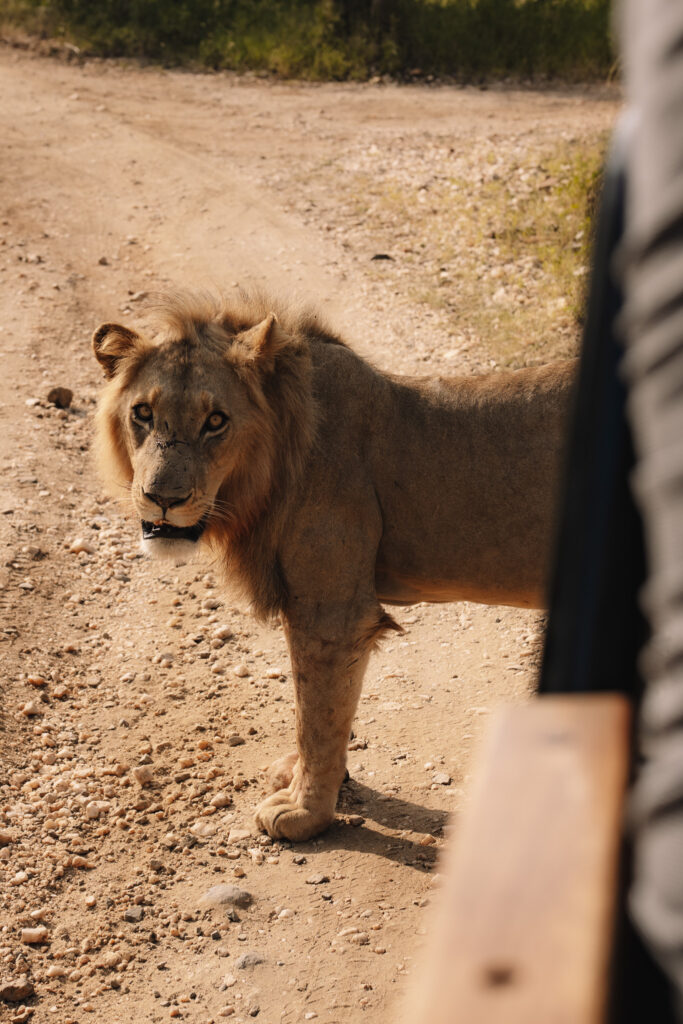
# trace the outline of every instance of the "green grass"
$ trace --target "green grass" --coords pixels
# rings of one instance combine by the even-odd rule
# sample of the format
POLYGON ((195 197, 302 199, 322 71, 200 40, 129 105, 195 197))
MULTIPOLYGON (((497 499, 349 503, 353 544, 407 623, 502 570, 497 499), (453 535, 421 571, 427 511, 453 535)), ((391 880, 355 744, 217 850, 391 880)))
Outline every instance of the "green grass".
POLYGON ((501 363, 511 365, 572 355, 583 319, 593 236, 593 224, 607 140, 603 137, 595 143, 564 145, 539 160, 532 160, 513 169, 513 173, 525 186, 521 192, 511 177, 492 181, 480 195, 478 215, 471 220, 471 246, 495 250, 495 277, 465 288, 471 307, 472 321, 483 338, 495 338, 496 357, 501 363), (530 272, 536 284, 530 295, 527 284, 530 272))
POLYGON ((0 0, 0 16, 4 22, 73 42, 92 54, 114 57, 130 56, 172 64, 189 64, 213 69, 260 70, 291 77, 319 80, 364 79, 380 73, 398 77, 451 76, 467 81, 502 76, 583 78, 605 77, 613 66, 608 0, 0 0))
MULTIPOLYGON (((407 180, 375 180, 370 172, 344 177, 341 199, 345 198, 349 219, 362 218, 368 238, 391 238, 399 224, 406 240, 402 248, 395 244, 396 265, 404 269, 401 286, 412 302, 436 309, 453 340, 470 339, 484 359, 512 367, 574 355, 582 321, 592 239, 592 225, 607 139, 603 135, 582 142, 562 143, 546 152, 528 152, 512 166, 500 162, 497 153, 490 152, 488 164, 471 168, 463 179, 447 175, 448 160, 433 168, 434 178, 424 192, 407 180)), ((369 272, 381 275, 388 272, 379 265, 369 272)))

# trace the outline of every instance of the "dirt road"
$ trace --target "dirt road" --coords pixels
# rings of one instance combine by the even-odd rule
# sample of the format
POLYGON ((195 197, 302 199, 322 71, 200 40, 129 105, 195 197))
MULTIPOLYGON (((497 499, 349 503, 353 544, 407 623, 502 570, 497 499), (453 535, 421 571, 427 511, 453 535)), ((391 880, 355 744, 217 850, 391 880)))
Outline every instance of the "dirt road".
MULTIPOLYGON (((310 86, 46 60, 8 47, 0 49, 0 351, 3 387, 0 396, 0 656, 3 696, 0 725, 0 1020, 120 1024, 177 1019, 192 1021, 383 1022, 395 1019, 428 918, 428 903, 448 815, 456 817, 466 797, 471 750, 497 701, 523 699, 532 685, 541 625, 536 614, 468 605, 412 608, 400 613, 406 636, 388 642, 371 663, 358 715, 338 822, 322 839, 295 847, 255 834, 250 816, 264 789, 264 767, 293 746, 292 692, 282 632, 261 627, 226 602, 210 566, 172 568, 163 576, 139 556, 136 526, 101 492, 88 454, 99 375, 88 342, 101 320, 135 320, 148 292, 179 284, 223 288, 258 282, 307 296, 374 362, 393 371, 476 369, 496 360, 494 339, 477 338, 446 304, 421 301, 415 289, 431 258, 383 202, 396 181, 415 185, 415 204, 430 203, 430 169, 455 160, 463 194, 476 201, 478 174, 501 172, 534 147, 595 135, 611 124, 617 100, 598 93, 546 94, 391 86, 310 86), (220 882, 251 893, 250 905, 207 907, 201 897, 220 882), (53 384, 73 389, 73 405, 63 411, 46 401, 53 384), (149 763, 154 782, 141 789, 132 771, 149 763)), ((446 207, 430 209, 428 234, 456 234, 446 207)), ((522 284, 528 303, 545 301, 531 274, 522 284)), ((496 252, 486 251, 481 266, 494 275, 496 252)))

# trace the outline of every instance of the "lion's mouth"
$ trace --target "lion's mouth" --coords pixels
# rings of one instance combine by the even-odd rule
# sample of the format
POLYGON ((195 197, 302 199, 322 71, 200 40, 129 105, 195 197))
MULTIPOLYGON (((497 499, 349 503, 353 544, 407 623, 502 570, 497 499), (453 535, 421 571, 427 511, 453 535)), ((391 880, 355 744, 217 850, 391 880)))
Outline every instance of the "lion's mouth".
POLYGON ((198 541, 204 531, 207 521, 206 516, 193 525, 184 527, 178 527, 166 522, 155 523, 142 520, 141 523, 143 540, 167 539, 174 540, 187 540, 193 542, 198 541))

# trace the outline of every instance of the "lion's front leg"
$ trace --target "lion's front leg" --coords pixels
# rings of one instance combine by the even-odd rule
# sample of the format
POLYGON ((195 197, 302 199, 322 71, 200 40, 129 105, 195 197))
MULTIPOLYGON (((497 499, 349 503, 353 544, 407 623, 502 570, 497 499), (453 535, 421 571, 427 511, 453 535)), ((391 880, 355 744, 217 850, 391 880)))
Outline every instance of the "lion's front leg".
MULTIPOLYGON (((291 766, 291 782, 262 801, 256 812, 256 822, 273 837, 304 841, 322 831, 333 821, 338 792, 345 775, 347 745, 371 646, 381 620, 381 612, 374 616, 377 629, 356 629, 350 638, 340 640, 320 639, 289 626, 287 630, 295 687, 297 747, 298 756, 291 766)), ((284 767, 285 759, 278 764, 284 767)))

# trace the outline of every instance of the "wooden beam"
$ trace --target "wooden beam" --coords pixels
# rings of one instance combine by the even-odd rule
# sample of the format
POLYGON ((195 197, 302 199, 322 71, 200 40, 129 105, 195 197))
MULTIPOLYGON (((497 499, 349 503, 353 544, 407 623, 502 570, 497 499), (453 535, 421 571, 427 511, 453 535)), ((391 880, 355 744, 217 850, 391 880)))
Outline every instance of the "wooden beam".
POLYGON ((538 696, 525 705, 505 708, 495 715, 482 754, 471 803, 455 823, 453 847, 445 859, 443 887, 435 898, 438 916, 409 1017, 411 1024, 599 1024, 604 1021, 613 930, 624 795, 629 770, 630 708, 622 695, 538 696))

